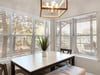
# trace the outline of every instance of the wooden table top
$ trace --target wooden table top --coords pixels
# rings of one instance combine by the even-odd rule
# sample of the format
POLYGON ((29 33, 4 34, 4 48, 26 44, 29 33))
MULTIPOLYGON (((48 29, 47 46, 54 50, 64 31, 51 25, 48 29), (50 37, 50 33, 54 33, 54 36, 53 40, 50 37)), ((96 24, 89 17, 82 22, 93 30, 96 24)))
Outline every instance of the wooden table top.
POLYGON ((58 62, 62 61, 71 57, 75 55, 70 54, 72 55, 68 54, 66 54, 58 52, 51 51, 53 52, 47 52, 47 56, 45 57, 42 56, 42 52, 33 54, 34 55, 30 55, 19 57, 13 58, 11 61, 16 64, 25 69, 29 72, 31 72, 39 69, 44 67, 55 63, 58 62))

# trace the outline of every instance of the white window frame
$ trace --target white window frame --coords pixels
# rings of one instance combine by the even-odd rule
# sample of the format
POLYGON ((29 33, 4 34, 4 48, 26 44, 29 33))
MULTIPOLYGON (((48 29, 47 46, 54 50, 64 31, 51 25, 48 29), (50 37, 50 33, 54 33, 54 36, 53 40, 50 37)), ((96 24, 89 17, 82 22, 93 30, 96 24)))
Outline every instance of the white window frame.
MULTIPOLYGON (((93 22, 92 24, 93 20, 92 15, 89 16, 90 22, 89 20, 90 24, 90 35, 84 35, 86 34, 81 35, 77 35, 76 29, 77 31, 77 26, 76 24, 75 26, 75 33, 74 34, 76 35, 74 35, 76 38, 75 37, 76 41, 75 46, 76 49, 74 49, 77 50, 77 42, 77 36, 89 36, 90 38, 90 48, 92 51, 93 47, 92 49, 93 36, 94 36, 93 33, 93 25, 92 27, 93 22)), ((95 55, 94 53, 93 57, 96 57, 96 53, 97 53, 95 49, 95 55)), ((91 55, 78 53, 79 54, 89 56, 91 55)), ((77 18, 74 18, 75 22, 74 20, 75 24, 77 23, 76 22, 77 18)), ((92 14, 95 15, 97 14, 92 14)), ((76 51, 76 53, 78 52, 76 51)), ((86 16, 87 18, 87 15, 86 16)), ((95 16, 95 18, 96 18, 96 17, 95 16)), ((96 36, 96 35, 95 34, 95 36, 96 36)))
POLYGON ((56 21, 55 29, 56 27, 55 32, 55 40, 56 44, 55 42, 55 48, 57 51, 60 51, 61 45, 61 37, 63 36, 68 37, 69 36, 70 38, 70 48, 72 48, 72 39, 71 41, 72 35, 72 23, 71 19, 67 19, 60 21, 56 21), (68 22, 69 25, 70 23, 70 35, 62 35, 61 34, 62 29, 61 28, 61 22, 68 22), (59 43, 60 43, 58 48, 57 46, 57 50, 56 47, 57 41, 57 37, 59 37, 59 43), (57 23, 58 25, 60 30, 58 31, 60 32, 57 36, 57 23))
MULTIPOLYGON (((93 36, 96 36, 97 37, 97 32, 96 35, 93 35, 93 25, 92 27, 93 17, 92 16, 96 16, 96 13, 94 12, 92 13, 90 13, 81 15, 68 18, 67 18, 56 20, 57 23, 60 24, 60 22, 67 21, 69 18, 71 21, 71 25, 70 29, 71 27, 70 31, 71 30, 70 34, 71 32, 70 37, 71 41, 70 42, 71 46, 70 44, 72 51, 73 49, 73 53, 77 54, 77 36, 90 36, 90 43, 92 44, 93 38, 93 36), (76 25, 77 27, 76 22, 77 18, 83 17, 87 16, 85 17, 90 16, 90 35, 77 35, 76 31, 77 29, 76 25)), ((61 27, 60 30, 60 35, 59 33, 60 36, 60 40, 59 38, 60 43, 60 47, 59 48, 61 47, 61 27)), ((56 34, 56 32, 55 35, 55 42, 56 40, 56 36, 57 38, 56 34)), ((97 52, 97 51, 96 49, 95 52, 95 56, 97 52)), ((55 32, 58 31, 56 29, 55 28, 55 32)), ((92 48, 92 47, 91 45, 91 50, 92 48)), ((56 44, 55 47, 56 49, 56 44)), ((97 38, 95 39, 97 40, 97 38)), ((84 54, 83 56, 85 56, 84 54)), ((93 57, 95 57, 94 55, 93 57)), ((95 18, 96 18, 97 17, 95 17, 95 18)), ((97 28, 97 25, 96 26, 97 28)), ((97 45, 97 42, 96 43, 97 45)), ((79 54, 80 56, 80 53, 79 54)), ((86 56, 87 56, 87 55, 86 54, 86 56)))
MULTIPOLYGON (((0 58, 13 57, 13 56, 20 56, 20 55, 24 55, 25 54, 26 55, 26 54, 34 53, 35 50, 35 37, 37 36, 35 35, 35 21, 36 19, 45 21, 47 23, 47 22, 50 22, 50 20, 48 19, 39 18, 39 17, 29 14, 12 10, 10 9, 2 8, 0 7, 0 10, 2 10, 6 12, 9 13, 9 16, 10 16, 10 24, 9 24, 9 29, 10 29, 9 34, 0 34, 1 37, 3 37, 3 36, 8 36, 10 44, 8 44, 10 49, 9 52, 5 55, 5 57, 3 57, 2 56, 0 58), (31 36, 32 37, 32 42, 31 41, 32 49, 31 52, 28 52, 28 53, 23 53, 23 54, 16 54, 16 55, 14 55, 14 50, 13 50, 13 39, 12 39, 14 35, 14 34, 12 34, 12 27, 13 27, 13 15, 15 13, 17 14, 17 17, 19 14, 20 16, 27 16, 32 18, 32 34, 23 34, 21 35, 21 34, 17 34, 15 36, 29 36, 30 37, 31 36)), ((45 34, 46 34, 46 30, 45 30, 45 34)), ((48 27, 49 25, 47 25, 48 27)), ((50 23, 49 23, 50 24, 50 23)), ((45 24, 46 25, 46 24, 45 24)), ((49 28, 50 28, 50 27, 49 28)), ((46 28, 45 28, 46 29, 46 28)), ((2 54, 2 53, 1 54, 2 54)))

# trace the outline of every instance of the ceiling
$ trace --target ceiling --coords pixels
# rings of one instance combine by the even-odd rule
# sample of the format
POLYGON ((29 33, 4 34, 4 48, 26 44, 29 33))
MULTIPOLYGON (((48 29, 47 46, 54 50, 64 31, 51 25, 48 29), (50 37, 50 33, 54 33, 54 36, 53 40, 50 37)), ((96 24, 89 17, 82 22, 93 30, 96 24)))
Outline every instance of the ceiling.
POLYGON ((39 7, 40 0, 0 0, 0 7, 4 7, 14 9, 15 10, 24 12, 34 14, 35 15, 39 15, 40 13, 39 14, 40 5, 39 7))
MULTIPOLYGON (((40 0, 0 0, 0 7, 2 7, 14 9, 14 10, 23 12, 33 14, 39 16, 40 16, 40 7, 39 3, 40 5, 40 0)), ((67 0, 70 1, 72 0, 67 0)))

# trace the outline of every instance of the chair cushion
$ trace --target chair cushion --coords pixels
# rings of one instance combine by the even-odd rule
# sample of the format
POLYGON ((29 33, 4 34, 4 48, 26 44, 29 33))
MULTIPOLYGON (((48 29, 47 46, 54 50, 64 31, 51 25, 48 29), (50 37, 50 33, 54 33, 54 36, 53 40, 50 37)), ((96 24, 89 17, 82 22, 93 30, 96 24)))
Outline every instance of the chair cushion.
POLYGON ((59 69, 64 71, 64 73, 71 75, 85 75, 85 69, 75 66, 65 66, 59 69))
POLYGON ((45 75, 85 75, 85 69, 79 67, 66 65, 67 66, 64 66, 54 71, 47 74, 45 75))
POLYGON ((56 70, 51 72, 45 75, 66 75, 64 72, 59 69, 56 70))

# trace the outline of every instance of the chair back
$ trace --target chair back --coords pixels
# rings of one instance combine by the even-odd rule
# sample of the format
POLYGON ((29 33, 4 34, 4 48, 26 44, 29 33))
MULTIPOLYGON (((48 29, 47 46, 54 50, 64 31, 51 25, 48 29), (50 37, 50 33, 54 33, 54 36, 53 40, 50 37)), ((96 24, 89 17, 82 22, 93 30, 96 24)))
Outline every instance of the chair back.
POLYGON ((7 69, 7 65, 5 64, 0 64, 0 75, 8 75, 7 69))
POLYGON ((60 51, 64 53, 67 52, 67 54, 72 54, 72 49, 65 49, 61 48, 60 51))

